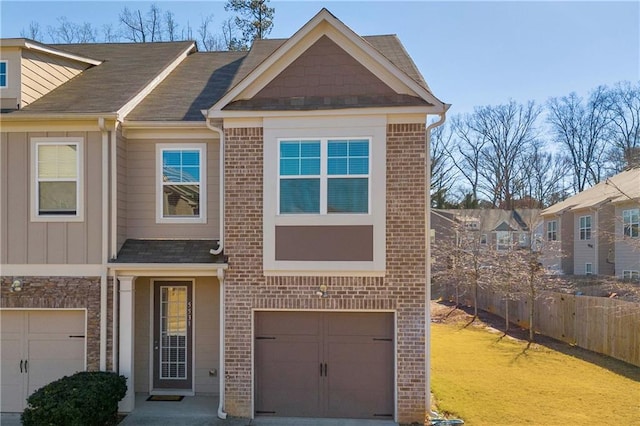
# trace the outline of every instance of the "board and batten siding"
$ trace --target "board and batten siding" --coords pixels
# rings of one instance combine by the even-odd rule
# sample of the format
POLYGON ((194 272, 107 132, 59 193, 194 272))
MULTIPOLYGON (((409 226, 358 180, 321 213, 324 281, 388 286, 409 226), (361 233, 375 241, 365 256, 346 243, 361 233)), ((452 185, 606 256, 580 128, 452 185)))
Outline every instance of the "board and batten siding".
POLYGON ((627 209, 636 208, 640 208, 640 204, 625 203, 625 204, 616 206, 615 211, 615 275, 619 277, 623 277, 623 271, 627 270, 634 271, 640 271, 640 238, 624 238, 623 227, 622 211, 627 209))
POLYGON ((198 239, 219 238, 219 146, 218 141, 201 139, 178 140, 164 139, 160 140, 138 139, 128 139, 126 149, 126 192, 126 237, 139 239, 154 238, 198 239), (168 144, 195 143, 206 143, 207 177, 206 187, 207 202, 206 223, 156 223, 156 143, 168 144))
POLYGON ((95 264, 102 263, 101 254, 102 234, 102 184, 101 177, 103 165, 101 147, 102 140, 100 132, 2 132, 1 138, 0 173, 1 190, 0 215, 2 238, 0 238, 0 263, 7 264, 95 264), (84 189, 84 220, 79 222, 31 222, 31 171, 34 161, 30 158, 32 137, 79 137, 83 139, 84 189))
POLYGON ((28 50, 23 50, 21 65, 21 108, 40 98, 79 74, 88 67, 88 65, 68 59, 49 55, 28 50))

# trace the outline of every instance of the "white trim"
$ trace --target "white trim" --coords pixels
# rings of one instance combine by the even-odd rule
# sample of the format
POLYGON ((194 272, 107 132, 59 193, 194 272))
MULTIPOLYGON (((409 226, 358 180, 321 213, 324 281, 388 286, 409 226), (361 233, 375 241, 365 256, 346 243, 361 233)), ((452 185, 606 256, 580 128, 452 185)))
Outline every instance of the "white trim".
POLYGON ((315 261, 313 262, 277 261, 277 265, 283 269, 270 270, 264 269, 263 276, 306 276, 329 277, 386 277, 386 270, 379 271, 368 268, 357 269, 357 265, 354 264, 366 263, 368 265, 373 266, 373 262, 325 262, 315 261), (326 270, 318 269, 319 264, 324 263, 328 266, 326 270), (346 268, 343 270, 339 269, 342 266, 346 268), (335 265, 337 263, 346 265, 335 265), (309 268, 304 269, 305 265, 309 268), (297 267, 302 269, 295 269, 297 267))
POLYGON ((591 262, 586 262, 584 265, 584 271, 585 275, 595 275, 595 271, 593 269, 593 263, 591 262), (587 270, 590 269, 590 271, 587 270))
MULTIPOLYGON (((156 146, 156 174, 155 178, 156 182, 156 223, 161 224, 184 224, 207 223, 207 154, 207 143, 158 143, 156 146), (184 151, 186 150, 195 150, 199 152, 199 169, 200 175, 197 184, 199 187, 199 215, 191 217, 180 216, 172 217, 163 217, 164 200, 163 189, 164 186, 162 178, 163 174, 162 155, 164 151, 184 151)), ((209 136, 211 132, 207 132, 209 136)))
POLYGON ((130 264, 124 263, 119 264, 113 263, 108 265, 109 269, 121 275, 134 275, 138 277, 156 277, 160 274, 170 274, 175 277, 184 277, 217 276, 217 270, 224 270, 228 268, 228 264, 217 263, 203 264, 195 263, 191 264, 187 263, 180 264, 156 263, 145 264, 141 263, 137 264, 133 263, 130 264))
POLYGON ((118 373, 127 377, 127 390, 125 395, 118 405, 118 412, 132 412, 135 407, 135 286, 136 276, 119 276, 119 325, 118 329, 119 335, 119 341, 118 348, 119 358, 118 373))
POLYGON ((167 66, 148 84, 128 102, 117 111, 119 117, 123 119, 150 93, 190 54, 196 48, 195 43, 191 43, 172 63, 167 66))
POLYGON ((103 271, 103 264, 3 264, 1 270, 3 276, 45 277, 50 276, 77 277, 100 277, 103 271))
MULTIPOLYGON (((73 60, 91 65, 100 65, 103 61, 94 59, 84 56, 73 54, 65 51, 59 50, 37 42, 30 40, 25 39, 23 43, 17 46, 22 46, 27 49, 34 50, 53 55, 73 60)), ((2 44, 5 44, 4 40, 2 44)))
POLYGON ((31 171, 30 175, 30 185, 31 191, 30 198, 31 210, 30 218, 32 222, 83 222, 86 207, 84 194, 85 180, 84 138, 80 137, 30 137, 31 150, 30 167, 31 171), (38 211, 39 207, 38 201, 39 197, 38 162, 38 146, 43 145, 75 145, 77 149, 76 153, 77 157, 76 170, 76 213, 72 215, 40 215, 38 211))

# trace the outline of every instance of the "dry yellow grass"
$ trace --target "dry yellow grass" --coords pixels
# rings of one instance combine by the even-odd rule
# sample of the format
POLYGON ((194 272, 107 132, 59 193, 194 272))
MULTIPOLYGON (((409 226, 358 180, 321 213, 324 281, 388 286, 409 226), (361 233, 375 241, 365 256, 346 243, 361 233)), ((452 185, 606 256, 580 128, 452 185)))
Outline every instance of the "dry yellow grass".
POLYGON ((466 426, 535 425, 640 425, 640 368, 579 349, 553 343, 547 346, 535 344, 527 348, 527 342, 511 338, 476 326, 464 327, 465 322, 459 323, 432 324, 431 354, 432 376, 432 388, 439 410, 463 419, 466 426))

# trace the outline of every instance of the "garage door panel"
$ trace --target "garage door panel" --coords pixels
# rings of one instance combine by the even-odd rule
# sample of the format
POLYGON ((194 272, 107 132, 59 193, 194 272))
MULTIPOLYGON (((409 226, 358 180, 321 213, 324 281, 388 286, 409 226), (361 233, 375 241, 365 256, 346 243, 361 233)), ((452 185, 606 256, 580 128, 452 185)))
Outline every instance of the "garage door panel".
POLYGON ((53 310, 31 311, 26 310, 6 311, 0 310, 0 320, 2 324, 2 339, 0 343, 1 367, 1 412, 19 412, 24 409, 26 398, 37 389, 61 377, 84 370, 85 358, 84 311, 61 311, 53 310), (80 335, 80 338, 70 338, 69 335, 80 335), (5 332, 5 326, 15 332, 5 332))
POLYGON ((320 328, 320 315, 313 313, 311 314, 303 312, 262 312, 258 314, 256 322, 256 336, 275 334, 282 336, 289 335, 301 335, 314 336, 318 335, 320 328))
POLYGON ((285 312, 261 312, 256 315, 256 325, 269 323, 268 327, 256 327, 256 414, 281 416, 367 418, 391 418, 394 412, 393 395, 393 313, 361 313, 297 312, 290 316, 285 312), (283 329, 292 334, 282 334, 283 329), (278 322, 283 325, 279 329, 278 322))
POLYGON ((62 311, 51 313, 54 311, 32 311, 29 313, 28 332, 31 333, 56 334, 55 333, 80 335, 84 334, 84 311, 62 311), (55 315, 55 320, 52 320, 52 315, 55 315))

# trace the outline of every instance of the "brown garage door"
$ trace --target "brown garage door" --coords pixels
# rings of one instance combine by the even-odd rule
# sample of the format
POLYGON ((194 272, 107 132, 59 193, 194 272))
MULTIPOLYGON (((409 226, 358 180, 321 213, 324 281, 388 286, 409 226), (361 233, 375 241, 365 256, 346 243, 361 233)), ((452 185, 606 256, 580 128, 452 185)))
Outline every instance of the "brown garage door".
POLYGON ((393 313, 281 312, 258 312, 256 316, 256 352, 255 357, 256 367, 256 415, 307 417, 363 418, 393 419, 393 313))

